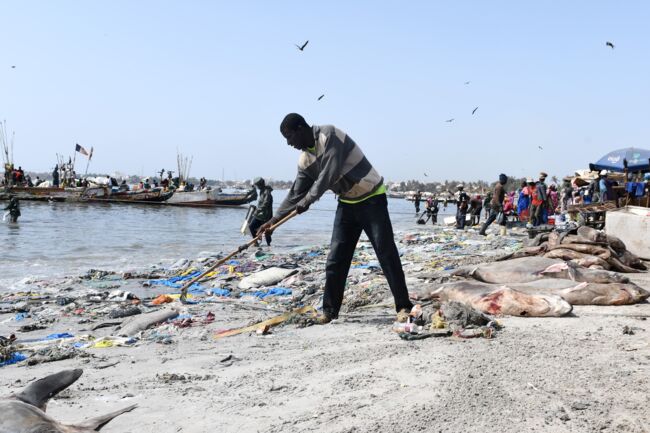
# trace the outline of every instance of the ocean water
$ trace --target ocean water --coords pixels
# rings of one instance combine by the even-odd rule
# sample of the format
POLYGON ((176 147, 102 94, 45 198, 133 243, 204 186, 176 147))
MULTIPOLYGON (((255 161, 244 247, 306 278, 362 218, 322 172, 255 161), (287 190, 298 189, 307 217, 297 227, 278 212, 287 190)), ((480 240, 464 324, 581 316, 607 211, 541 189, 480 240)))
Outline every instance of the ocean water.
MULTIPOLYGON (((153 264, 170 264, 182 258, 194 258, 207 253, 230 252, 251 239, 249 233, 242 235, 240 230, 247 208, 187 208, 167 206, 108 203, 54 203, 21 201, 21 215, 17 224, 0 223, 0 245, 2 252, 0 263, 0 291, 20 288, 26 279, 56 277, 81 274, 90 269, 129 270, 144 268, 153 264)), ((335 195, 327 193, 307 212, 292 219, 274 233, 272 248, 281 251, 297 247, 323 245, 329 243, 336 204, 335 195)), ((389 210, 395 231, 417 227, 413 203, 402 199, 389 199, 389 210)), ((274 202, 277 207, 288 191, 274 191, 274 202)), ((451 205, 446 211, 440 210, 439 219, 456 211, 451 205)))

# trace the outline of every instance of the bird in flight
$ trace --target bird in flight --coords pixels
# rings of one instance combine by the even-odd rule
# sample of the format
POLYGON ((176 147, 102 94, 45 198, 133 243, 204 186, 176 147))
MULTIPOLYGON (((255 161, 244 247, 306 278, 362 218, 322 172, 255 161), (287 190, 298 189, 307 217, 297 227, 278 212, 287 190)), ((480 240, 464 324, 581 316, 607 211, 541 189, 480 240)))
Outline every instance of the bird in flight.
POLYGON ((17 67, 14 65, 12 65, 11 68, 14 69, 17 67))
POLYGON ((428 174, 426 173, 423 174, 425 175, 423 176, 428 177, 428 174))
POLYGON ((463 84, 468 85, 470 84, 470 81, 467 81, 463 84))
POLYGON ((454 121, 456 119, 452 118, 447 120, 444 122, 450 123, 454 121))
POLYGON ((317 100, 319 101, 326 95, 323 94, 319 96, 317 100))
POLYGON ((474 115, 476 111, 477 111, 479 107, 478 106, 474 108, 472 112, 472 115, 474 115))
POLYGON ((613 43, 609 41, 607 41, 606 44, 606 46, 610 47, 612 49, 616 48, 615 47, 613 43))
POLYGON ((296 44, 295 45, 299 51, 303 51, 309 42, 309 40, 308 40, 301 46, 300 46, 296 44))
POLYGON ((538 146, 539 149, 542 150, 543 150, 542 146, 538 146))

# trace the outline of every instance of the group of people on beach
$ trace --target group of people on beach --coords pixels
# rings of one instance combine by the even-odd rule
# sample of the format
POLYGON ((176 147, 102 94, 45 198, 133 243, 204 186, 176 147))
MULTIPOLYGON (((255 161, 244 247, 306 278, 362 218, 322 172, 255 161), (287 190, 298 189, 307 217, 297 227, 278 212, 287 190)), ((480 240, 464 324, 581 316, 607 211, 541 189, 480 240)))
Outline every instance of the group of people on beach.
MULTIPOLYGON (((495 221, 501 226, 501 233, 505 234, 507 221, 512 220, 524 222, 529 228, 549 223, 549 216, 566 213, 570 204, 603 202, 618 199, 614 186, 618 184, 609 178, 609 171, 601 170, 597 178, 580 187, 572 183, 570 179, 565 179, 559 190, 555 183, 546 185, 547 173, 541 172, 536 180, 530 177, 523 181, 517 190, 505 191, 508 178, 505 174, 500 174, 494 188, 484 196, 467 193, 463 184, 457 185, 457 191, 454 196, 457 208, 455 228, 462 230, 467 226, 471 227, 480 225, 481 216, 484 210, 486 220, 478 232, 485 236, 487 227, 495 221)), ((426 200, 425 215, 433 211, 437 215, 439 199, 429 196, 426 200)), ((417 216, 419 214, 422 192, 418 190, 413 197, 417 216)), ((429 219, 419 217, 417 222, 421 224, 429 219)), ((430 218, 436 225, 437 217, 430 218)))
MULTIPOLYGON (((425 210, 423 214, 419 216, 418 221, 417 219, 418 224, 426 224, 430 219, 433 225, 437 224, 437 216, 439 212, 440 203, 439 199, 430 196, 425 199, 425 210)), ((415 206, 416 216, 418 216, 420 211, 420 203, 422 200, 422 193, 418 190, 414 196, 414 202, 415 206)), ((446 209, 447 200, 444 200, 444 206, 446 209)))

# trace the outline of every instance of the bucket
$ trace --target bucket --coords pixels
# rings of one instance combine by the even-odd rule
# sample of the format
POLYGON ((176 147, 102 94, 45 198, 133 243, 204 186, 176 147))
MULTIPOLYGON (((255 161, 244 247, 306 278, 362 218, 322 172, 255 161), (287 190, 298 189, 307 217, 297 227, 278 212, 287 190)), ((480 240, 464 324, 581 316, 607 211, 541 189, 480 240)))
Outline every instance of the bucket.
POLYGON ((555 225, 555 215, 553 215, 548 217, 548 225, 555 225))

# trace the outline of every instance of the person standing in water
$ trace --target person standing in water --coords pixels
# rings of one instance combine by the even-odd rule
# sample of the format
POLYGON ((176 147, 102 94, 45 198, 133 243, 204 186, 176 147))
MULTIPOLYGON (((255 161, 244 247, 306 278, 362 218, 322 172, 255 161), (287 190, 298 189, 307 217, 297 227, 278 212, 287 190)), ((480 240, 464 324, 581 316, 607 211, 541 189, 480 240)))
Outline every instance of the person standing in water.
POLYGON ((422 197, 421 191, 418 190, 414 196, 414 202, 416 215, 419 214, 420 209, 420 205, 422 197))
POLYGON ((11 223, 16 223, 19 216, 21 215, 19 203, 18 199, 15 196, 11 195, 10 198, 9 204, 5 207, 4 211, 9 211, 10 219, 11 223))
MULTIPOLYGON (((253 185, 259 189, 257 209, 254 214, 252 220, 249 225, 249 229, 253 237, 257 236, 258 229, 272 218, 273 214, 273 206, 272 187, 265 184, 265 179, 258 177, 253 180, 253 185)), ((265 239, 268 246, 270 246, 272 240, 271 233, 265 231, 265 239)))

